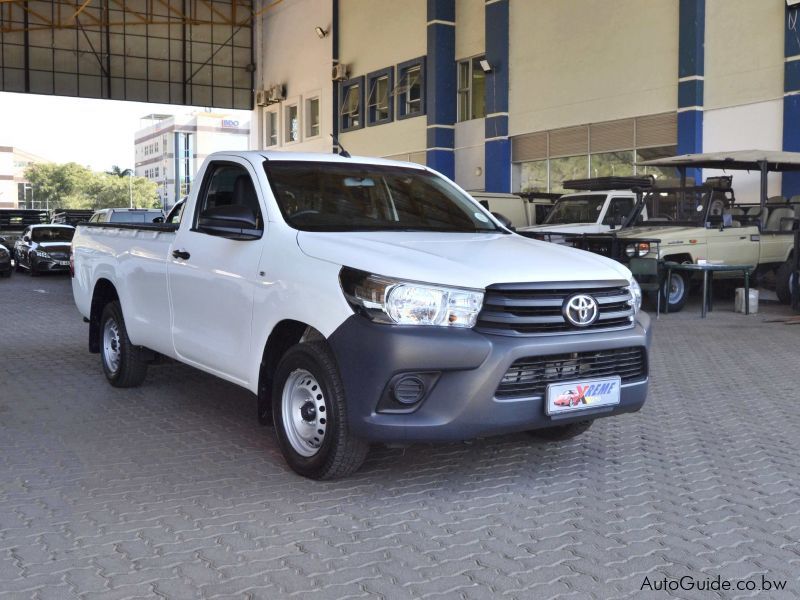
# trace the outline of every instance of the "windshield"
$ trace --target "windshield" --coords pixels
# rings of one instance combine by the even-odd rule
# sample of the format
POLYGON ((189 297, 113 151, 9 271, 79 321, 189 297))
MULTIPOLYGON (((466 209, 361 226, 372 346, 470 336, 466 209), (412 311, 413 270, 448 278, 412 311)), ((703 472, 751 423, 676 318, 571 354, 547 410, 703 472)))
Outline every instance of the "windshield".
POLYGON ((543 224, 591 223, 597 222, 606 198, 606 194, 600 195, 583 195, 559 199, 543 224))
POLYGON ((709 202, 713 205, 721 204, 719 215, 727 202, 725 194, 704 188, 687 188, 682 190, 674 189, 648 193, 644 197, 648 217, 645 223, 652 225, 690 225, 700 227, 705 226, 706 214, 709 202))
POLYGON ((275 197, 286 222, 296 229, 307 231, 426 231, 449 232, 502 232, 481 209, 477 204, 440 177, 425 171, 403 167, 311 162, 307 161, 267 161, 265 167, 275 197))
POLYGON ((72 228, 62 227, 54 228, 36 228, 31 230, 31 240, 37 242, 70 242, 73 238, 75 230, 72 228))

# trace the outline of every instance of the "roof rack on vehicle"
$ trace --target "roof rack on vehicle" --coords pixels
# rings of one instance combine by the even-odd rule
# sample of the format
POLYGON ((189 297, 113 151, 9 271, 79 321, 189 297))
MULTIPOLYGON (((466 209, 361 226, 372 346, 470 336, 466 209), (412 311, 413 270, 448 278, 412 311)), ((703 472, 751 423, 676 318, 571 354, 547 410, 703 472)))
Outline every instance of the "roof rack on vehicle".
POLYGON ((625 190, 635 188, 645 188, 652 187, 655 183, 655 178, 651 175, 638 177, 634 176, 627 177, 615 176, 568 180, 562 184, 565 189, 588 191, 625 190))

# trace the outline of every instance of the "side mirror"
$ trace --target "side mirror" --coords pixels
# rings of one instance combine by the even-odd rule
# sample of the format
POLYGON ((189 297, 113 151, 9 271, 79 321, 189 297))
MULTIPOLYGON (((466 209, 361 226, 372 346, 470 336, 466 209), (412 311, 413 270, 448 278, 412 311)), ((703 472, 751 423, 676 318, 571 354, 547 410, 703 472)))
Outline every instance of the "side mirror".
POLYGON ((516 231, 516 229, 510 219, 509 219, 504 215, 500 213, 494 211, 491 213, 503 226, 512 231, 516 231))
POLYGON ((156 217, 151 221, 154 223, 164 223, 164 217, 156 217))
POLYGON ((242 205, 222 205, 205 210, 200 216, 197 226, 197 230, 203 233, 229 239, 243 241, 260 239, 262 235, 262 230, 252 209, 242 205))
POLYGON ((31 240, 30 236, 26 236, 28 235, 24 236, 23 237, 23 241, 27 243, 31 242, 31 240))

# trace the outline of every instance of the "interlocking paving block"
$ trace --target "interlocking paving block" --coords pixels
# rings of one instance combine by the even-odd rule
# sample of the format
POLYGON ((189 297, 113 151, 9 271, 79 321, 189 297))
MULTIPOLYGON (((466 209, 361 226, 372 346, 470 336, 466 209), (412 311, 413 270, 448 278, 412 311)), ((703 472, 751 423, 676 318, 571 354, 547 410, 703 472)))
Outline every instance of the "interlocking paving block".
MULTIPOLYGON (((650 397, 641 413, 598 421, 584 436, 567 442, 545 443, 521 434, 457 444, 425 445, 402 449, 376 446, 361 471, 344 481, 311 482, 294 475, 283 463, 272 430, 255 423, 255 399, 244 390, 177 363, 152 367, 143 386, 129 390, 111 389, 101 373, 99 358, 87 352, 87 328, 74 308, 68 278, 15 276, 0 282, 0 305, 14 308, 0 318, 0 599, 265 598, 495 599, 564 598, 605 600, 644 597, 700 598, 709 596, 683 590, 651 594, 641 591, 642 581, 678 577, 787 580, 786 592, 762 592, 764 598, 796 598, 800 593, 800 460, 800 408, 793 389, 800 357, 800 329, 763 321, 766 317, 790 314, 784 307, 762 302, 762 314, 744 317, 722 301, 705 321, 699 319, 696 305, 654 321, 650 397)), ((725 598, 758 598, 759 592, 739 591, 725 598)))

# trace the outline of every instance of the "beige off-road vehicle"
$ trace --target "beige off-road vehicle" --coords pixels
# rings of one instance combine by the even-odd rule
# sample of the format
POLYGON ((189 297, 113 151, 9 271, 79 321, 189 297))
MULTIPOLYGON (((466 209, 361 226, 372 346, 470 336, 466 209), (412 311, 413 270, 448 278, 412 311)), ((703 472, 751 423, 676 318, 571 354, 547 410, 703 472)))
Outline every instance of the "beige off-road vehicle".
MULTIPOLYGON (((636 226, 623 228, 613 234, 573 240, 573 245, 604 254, 625 262, 635 257, 682 263, 714 262, 733 265, 752 265, 751 275, 759 276, 774 273, 777 294, 782 302, 789 303, 794 270, 794 232, 800 222, 800 196, 788 200, 780 196, 766 197, 768 171, 800 170, 800 153, 757 151, 738 152, 681 156, 644 163, 649 165, 678 167, 683 173, 684 182, 687 167, 736 169, 762 171, 762 200, 760 204, 737 204, 734 192, 735 181, 731 175, 708 178, 702 186, 658 187, 638 190, 639 199, 631 219, 635 224, 639 215, 647 211, 648 218, 636 226)), ((689 294, 691 274, 685 272, 673 272, 663 291, 671 311, 681 310, 689 294)), ((718 277, 737 277, 736 273, 720 273, 718 277)))

